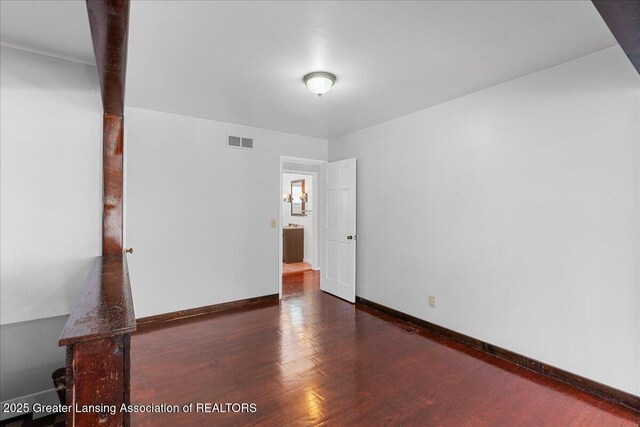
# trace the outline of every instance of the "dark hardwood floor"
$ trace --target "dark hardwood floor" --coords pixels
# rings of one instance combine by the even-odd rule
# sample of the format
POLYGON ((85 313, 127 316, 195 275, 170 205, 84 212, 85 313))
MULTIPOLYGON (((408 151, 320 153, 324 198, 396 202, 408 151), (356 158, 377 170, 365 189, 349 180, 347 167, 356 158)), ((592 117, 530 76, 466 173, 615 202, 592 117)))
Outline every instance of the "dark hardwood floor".
POLYGON ((272 302, 196 318, 144 327, 131 338, 131 404, 248 403, 256 403, 256 413, 227 413, 133 414, 133 426, 260 425, 310 425, 535 426, 638 426, 640 414, 617 406, 489 355, 468 348, 369 309, 352 305, 318 290, 319 272, 309 271, 285 276, 285 296, 280 304, 272 302))

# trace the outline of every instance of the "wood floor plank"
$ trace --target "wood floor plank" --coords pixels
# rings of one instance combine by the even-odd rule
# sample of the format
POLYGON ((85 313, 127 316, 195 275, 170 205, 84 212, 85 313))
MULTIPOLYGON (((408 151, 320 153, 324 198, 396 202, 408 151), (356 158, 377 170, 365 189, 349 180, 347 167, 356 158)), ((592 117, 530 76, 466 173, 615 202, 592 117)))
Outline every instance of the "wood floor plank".
POLYGON ((258 406, 255 413, 228 413, 133 414, 132 421, 135 426, 252 425, 429 425, 456 426, 465 425, 536 426, 540 425, 637 426, 640 422, 640 414, 615 405, 566 385, 447 339, 416 328, 373 310, 352 305, 318 290, 319 272, 307 271, 284 276, 284 299, 280 303, 266 302, 254 306, 143 328, 131 338, 131 399, 133 404, 254 403, 258 406))
POLYGON ((300 273, 312 269, 311 264, 304 262, 291 263, 287 263, 283 262, 283 267, 282 274, 284 275, 300 273))

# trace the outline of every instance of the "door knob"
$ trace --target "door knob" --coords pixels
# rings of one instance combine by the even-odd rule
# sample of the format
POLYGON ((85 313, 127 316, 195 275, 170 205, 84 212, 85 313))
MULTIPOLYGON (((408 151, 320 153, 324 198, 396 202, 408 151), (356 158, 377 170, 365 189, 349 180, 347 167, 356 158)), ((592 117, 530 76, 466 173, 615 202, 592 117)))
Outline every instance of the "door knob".
POLYGON ((124 250, 125 255, 127 253, 133 254, 133 248, 128 248, 124 250))
POLYGON ((347 238, 347 240, 357 240, 358 236, 356 235, 348 235, 347 238))

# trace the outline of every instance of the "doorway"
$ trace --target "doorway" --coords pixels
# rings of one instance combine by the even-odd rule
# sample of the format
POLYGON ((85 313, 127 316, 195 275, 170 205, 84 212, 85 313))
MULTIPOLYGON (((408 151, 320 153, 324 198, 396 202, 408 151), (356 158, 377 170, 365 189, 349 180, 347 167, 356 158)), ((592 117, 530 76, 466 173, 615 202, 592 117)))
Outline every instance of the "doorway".
POLYGON ((320 166, 327 162, 320 160, 288 157, 282 156, 280 160, 280 184, 279 191, 281 198, 279 213, 279 291, 280 298, 306 291, 304 275, 319 274, 318 247, 319 240, 318 234, 320 194, 318 190, 319 185, 320 166))

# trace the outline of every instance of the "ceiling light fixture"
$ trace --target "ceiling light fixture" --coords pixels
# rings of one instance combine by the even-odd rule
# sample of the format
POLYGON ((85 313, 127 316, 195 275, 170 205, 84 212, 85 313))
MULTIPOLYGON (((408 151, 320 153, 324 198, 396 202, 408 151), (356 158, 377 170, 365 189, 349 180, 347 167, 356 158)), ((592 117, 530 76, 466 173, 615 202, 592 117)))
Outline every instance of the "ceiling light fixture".
POLYGON ((313 72, 304 76, 303 81, 310 91, 320 97, 329 91, 336 81, 336 75, 326 72, 313 72))

